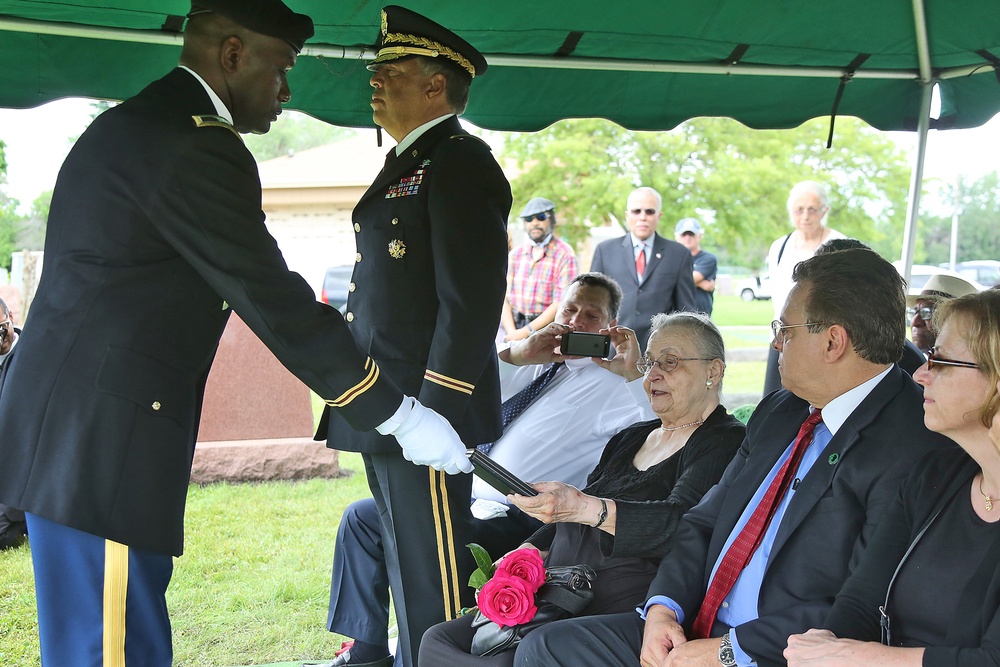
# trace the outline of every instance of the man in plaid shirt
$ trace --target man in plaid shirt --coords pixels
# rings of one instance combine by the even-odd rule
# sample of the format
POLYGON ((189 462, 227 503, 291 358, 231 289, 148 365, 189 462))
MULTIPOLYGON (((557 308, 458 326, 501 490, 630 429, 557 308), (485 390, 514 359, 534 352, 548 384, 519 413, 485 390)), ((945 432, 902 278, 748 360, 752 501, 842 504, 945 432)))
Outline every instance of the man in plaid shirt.
POLYGON ((505 341, 515 341, 525 339, 532 333, 552 322, 561 299, 562 290, 578 273, 574 251, 569 245, 555 236, 554 231, 556 220, 554 202, 541 197, 536 197, 527 203, 520 215, 525 225, 528 241, 523 245, 515 248, 509 253, 507 278, 508 286, 502 317, 502 325, 506 333, 505 341))

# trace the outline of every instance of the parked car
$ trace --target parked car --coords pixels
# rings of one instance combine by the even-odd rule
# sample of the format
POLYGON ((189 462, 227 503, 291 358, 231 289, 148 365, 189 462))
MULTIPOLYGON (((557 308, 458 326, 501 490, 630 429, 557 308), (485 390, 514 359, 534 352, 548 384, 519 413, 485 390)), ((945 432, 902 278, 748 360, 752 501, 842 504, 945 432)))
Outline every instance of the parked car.
MULTIPOLYGON (((977 281, 971 279, 967 276, 955 271, 937 266, 918 264, 914 264, 911 268, 911 277, 908 286, 908 295, 919 295, 927 282, 932 275, 942 274, 960 278, 972 283, 975 288, 981 291, 986 288, 977 281)), ((898 260, 892 263, 902 276, 902 263, 898 260)))
POLYGON ((325 303, 343 312, 347 301, 350 283, 354 268, 353 264, 328 268, 325 275, 320 299, 325 303))
POLYGON ((737 285, 737 292, 743 301, 747 302, 751 302, 755 300, 770 300, 772 295, 770 280, 768 274, 764 274, 741 280, 737 285))
MULTIPOLYGON (((955 270, 961 275, 968 280, 980 283, 988 287, 1000 284, 1000 261, 994 260, 973 260, 957 263, 955 270)), ((947 268, 949 264, 943 264, 939 266, 947 268)))

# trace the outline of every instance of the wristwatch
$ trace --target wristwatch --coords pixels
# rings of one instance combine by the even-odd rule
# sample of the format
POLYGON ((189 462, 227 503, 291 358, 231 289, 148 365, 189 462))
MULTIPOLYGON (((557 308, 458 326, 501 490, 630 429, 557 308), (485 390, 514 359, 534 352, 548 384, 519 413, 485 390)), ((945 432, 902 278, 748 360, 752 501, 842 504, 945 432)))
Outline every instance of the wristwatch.
POLYGON ((731 642, 730 634, 728 631, 722 638, 719 650, 718 657, 720 664, 724 667, 736 667, 737 664, 731 642))

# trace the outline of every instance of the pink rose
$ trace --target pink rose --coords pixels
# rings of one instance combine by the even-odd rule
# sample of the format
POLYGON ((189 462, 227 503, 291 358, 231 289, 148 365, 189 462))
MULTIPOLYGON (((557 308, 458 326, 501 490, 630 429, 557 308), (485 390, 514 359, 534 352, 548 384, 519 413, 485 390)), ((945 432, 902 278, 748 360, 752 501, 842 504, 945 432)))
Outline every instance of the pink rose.
POLYGON ((534 591, 524 580, 498 570, 490 580, 479 590, 477 598, 479 609, 487 618, 501 626, 509 626, 518 625, 531 620, 538 611, 534 601, 534 591))
POLYGON ((503 558, 497 566, 496 573, 506 572, 514 577, 524 580, 529 586, 533 592, 538 590, 546 581, 546 573, 543 561, 537 550, 525 548, 514 551, 503 558))

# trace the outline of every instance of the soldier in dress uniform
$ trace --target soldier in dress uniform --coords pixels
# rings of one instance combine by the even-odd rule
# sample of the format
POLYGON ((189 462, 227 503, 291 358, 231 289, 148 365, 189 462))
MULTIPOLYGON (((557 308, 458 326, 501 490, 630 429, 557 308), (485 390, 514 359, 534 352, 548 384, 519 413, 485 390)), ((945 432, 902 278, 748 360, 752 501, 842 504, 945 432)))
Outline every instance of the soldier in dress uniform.
MULTIPOLYGON (((476 49, 443 26, 402 7, 384 7, 374 61, 370 64, 373 120, 399 143, 388 154, 386 165, 356 206, 353 217, 358 252, 345 314, 356 340, 399 387, 448 419, 468 446, 493 441, 501 435, 499 378, 494 342, 506 287, 506 222, 512 202, 510 186, 486 144, 463 130, 456 116, 464 111, 472 79, 485 73, 488 64, 476 49)), ((408 461, 392 441, 352 430, 338 412, 330 409, 317 437, 328 436, 328 447, 363 452, 369 483, 381 515, 381 525, 399 634, 396 664, 413 665, 424 629, 455 616, 460 608, 473 602, 467 582, 474 565, 466 546, 470 528, 471 475, 448 476, 408 461)), ((365 654, 365 646, 356 643, 352 653, 339 656, 336 664, 392 664, 381 641, 382 656, 365 654)))
POLYGON ((171 634, 165 598, 174 556, 182 552, 184 507, 205 382, 229 313, 234 309, 276 356, 325 400, 342 423, 356 429, 396 432, 388 447, 407 447, 407 456, 457 471, 470 468, 463 444, 441 416, 407 398, 354 339, 340 312, 316 301, 312 288, 287 267, 265 225, 257 167, 238 132, 266 132, 290 97, 286 76, 313 30, 312 21, 276 0, 200 0, 191 8, 179 67, 135 96, 98 117, 76 143, 59 172, 48 219, 44 271, 4 383, 18 389, 0 395, 0 502, 26 511, 34 567, 42 661, 44 667, 128 665, 167 667, 171 664, 171 634))

